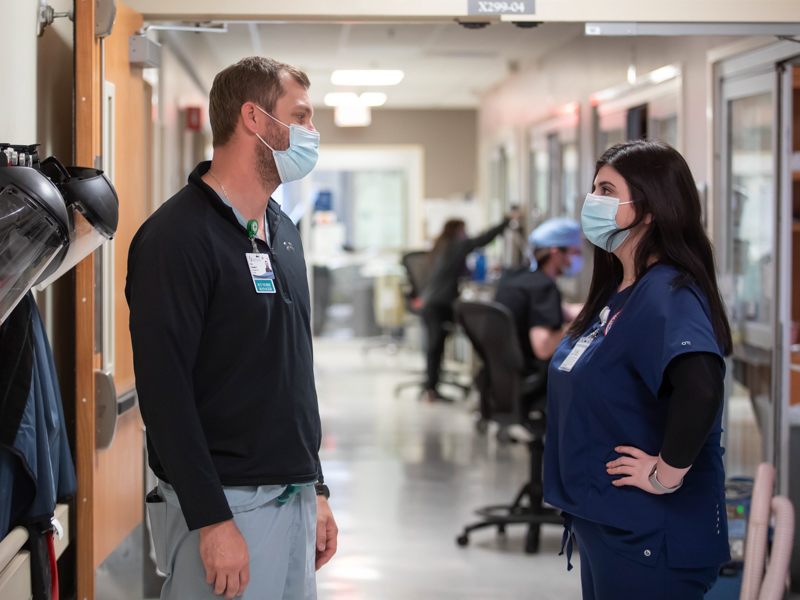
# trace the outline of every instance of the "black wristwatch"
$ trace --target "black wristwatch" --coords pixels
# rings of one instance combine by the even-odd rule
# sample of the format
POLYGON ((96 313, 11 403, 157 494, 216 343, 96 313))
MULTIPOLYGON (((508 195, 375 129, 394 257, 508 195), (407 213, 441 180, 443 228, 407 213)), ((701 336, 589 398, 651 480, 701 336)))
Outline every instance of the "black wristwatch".
POLYGON ((331 498, 330 497, 330 492, 328 487, 321 483, 315 484, 316 496, 323 496, 327 499, 331 498))

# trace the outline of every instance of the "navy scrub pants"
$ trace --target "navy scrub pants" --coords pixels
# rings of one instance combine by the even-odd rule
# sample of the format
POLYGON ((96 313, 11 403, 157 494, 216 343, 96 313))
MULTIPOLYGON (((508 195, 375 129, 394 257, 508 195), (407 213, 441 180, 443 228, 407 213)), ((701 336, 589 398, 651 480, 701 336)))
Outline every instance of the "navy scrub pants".
POLYGON ((701 600, 717 579, 720 566, 692 569, 676 569, 667 566, 666 548, 662 548, 656 566, 648 566, 628 559, 610 549, 604 542, 598 524, 574 517, 572 526, 579 548, 583 600, 701 600))

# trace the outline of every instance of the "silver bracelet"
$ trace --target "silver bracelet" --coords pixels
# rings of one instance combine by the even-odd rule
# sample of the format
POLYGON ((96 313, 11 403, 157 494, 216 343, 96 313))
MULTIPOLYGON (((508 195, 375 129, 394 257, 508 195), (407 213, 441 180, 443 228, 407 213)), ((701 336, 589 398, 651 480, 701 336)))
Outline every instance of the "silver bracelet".
POLYGON ((670 488, 665 486, 658 481, 657 474, 657 463, 653 468, 649 477, 649 480, 654 489, 660 493, 664 494, 668 494, 673 493, 679 489, 683 484, 683 477, 681 480, 676 486, 670 488))

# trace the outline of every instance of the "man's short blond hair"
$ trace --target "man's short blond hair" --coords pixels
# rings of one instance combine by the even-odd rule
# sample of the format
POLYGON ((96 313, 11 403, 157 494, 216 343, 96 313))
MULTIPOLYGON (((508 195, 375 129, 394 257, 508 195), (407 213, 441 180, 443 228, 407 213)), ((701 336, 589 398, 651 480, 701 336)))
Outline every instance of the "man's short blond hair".
POLYGON ((307 89, 311 86, 308 77, 301 69, 269 58, 256 56, 245 58, 221 71, 215 77, 210 94, 209 115, 212 130, 214 147, 223 146, 229 142, 236 129, 242 105, 247 102, 254 102, 268 112, 272 112, 278 100, 286 93, 281 81, 281 75, 286 72, 298 83, 307 89))

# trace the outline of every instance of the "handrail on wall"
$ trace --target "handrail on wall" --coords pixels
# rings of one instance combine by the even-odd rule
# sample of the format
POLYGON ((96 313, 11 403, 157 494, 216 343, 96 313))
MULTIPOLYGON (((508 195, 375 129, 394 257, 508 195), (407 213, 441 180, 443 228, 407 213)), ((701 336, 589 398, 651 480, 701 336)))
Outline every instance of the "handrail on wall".
POLYGON ((0 542, 0 573, 9 565, 12 560, 22 548, 29 538, 28 531, 23 527, 16 527, 4 538, 0 542))

